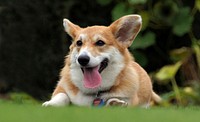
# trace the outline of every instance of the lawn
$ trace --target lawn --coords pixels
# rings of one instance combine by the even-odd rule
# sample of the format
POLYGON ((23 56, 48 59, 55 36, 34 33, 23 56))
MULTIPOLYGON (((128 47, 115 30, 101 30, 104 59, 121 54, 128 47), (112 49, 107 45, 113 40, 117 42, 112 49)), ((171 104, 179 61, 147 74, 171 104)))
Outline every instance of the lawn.
POLYGON ((181 108, 175 107, 168 107, 170 108, 164 107, 153 107, 148 109, 140 108, 122 108, 118 107, 114 108, 106 108, 84 107, 77 107, 73 106, 56 108, 54 107, 41 107, 40 105, 26 104, 1 103, 0 104, 0 122, 12 122, 16 121, 19 122, 107 122, 105 121, 112 122, 166 122, 198 122, 200 119, 200 108, 198 107, 181 108))

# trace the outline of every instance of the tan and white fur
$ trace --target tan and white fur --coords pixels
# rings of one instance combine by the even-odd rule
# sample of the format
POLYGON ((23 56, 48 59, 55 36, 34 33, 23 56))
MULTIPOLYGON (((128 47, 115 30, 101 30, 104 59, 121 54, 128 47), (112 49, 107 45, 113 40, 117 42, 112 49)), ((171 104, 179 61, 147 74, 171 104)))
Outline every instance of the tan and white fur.
POLYGON ((72 37, 73 41, 70 47, 70 53, 66 56, 65 65, 61 72, 59 81, 54 91, 51 99, 43 104, 43 106, 61 106, 70 104, 70 103, 81 106, 91 106, 98 93, 101 93, 99 97, 102 99, 107 100, 106 106, 119 104, 123 106, 125 103, 129 106, 148 106, 151 100, 158 102, 162 99, 153 91, 151 80, 146 72, 139 64, 135 62, 132 56, 129 52, 127 48, 131 45, 136 36, 140 30, 142 25, 142 18, 138 15, 128 15, 119 19, 114 22, 109 26, 94 26, 82 28, 66 19, 63 20, 63 24, 66 32, 72 37), (100 69, 102 70, 100 73, 100 69))

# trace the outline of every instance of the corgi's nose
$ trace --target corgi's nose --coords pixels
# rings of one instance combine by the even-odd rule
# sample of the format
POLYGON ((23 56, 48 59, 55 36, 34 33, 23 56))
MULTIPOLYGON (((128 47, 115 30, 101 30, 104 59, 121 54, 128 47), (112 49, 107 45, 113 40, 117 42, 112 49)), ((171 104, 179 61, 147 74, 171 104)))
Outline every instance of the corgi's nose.
POLYGON ((85 66, 89 63, 90 59, 90 57, 86 55, 81 55, 78 57, 78 61, 81 66, 85 66))

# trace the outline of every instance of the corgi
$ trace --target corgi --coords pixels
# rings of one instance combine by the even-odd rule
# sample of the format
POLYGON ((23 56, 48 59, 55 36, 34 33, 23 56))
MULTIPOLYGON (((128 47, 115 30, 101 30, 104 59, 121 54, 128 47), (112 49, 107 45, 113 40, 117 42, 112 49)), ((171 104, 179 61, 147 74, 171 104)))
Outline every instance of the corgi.
POLYGON ((140 15, 130 15, 124 16, 117 20, 108 26, 93 26, 82 28, 66 19, 63 20, 64 29, 72 38, 72 43, 70 47, 70 51, 65 60, 65 65, 60 74, 60 79, 52 95, 51 100, 43 103, 43 106, 62 106, 72 104, 80 106, 92 106, 90 105, 99 106, 99 105, 106 106, 144 106, 148 107, 151 101, 160 102, 161 98, 153 91, 152 86, 151 80, 146 72, 139 64, 135 62, 131 54, 128 50, 129 45, 130 46, 140 30, 142 25, 142 20, 140 15))

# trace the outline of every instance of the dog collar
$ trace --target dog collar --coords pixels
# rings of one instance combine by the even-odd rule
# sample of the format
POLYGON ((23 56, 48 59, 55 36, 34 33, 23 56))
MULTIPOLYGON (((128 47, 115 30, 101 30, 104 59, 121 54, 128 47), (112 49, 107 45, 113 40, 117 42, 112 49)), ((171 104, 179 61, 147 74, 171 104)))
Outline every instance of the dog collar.
POLYGON ((103 99, 99 98, 95 98, 93 101, 92 106, 99 107, 103 107, 106 103, 103 99))
POLYGON ((103 92, 104 93, 108 91, 99 91, 96 95, 94 100, 93 101, 92 106, 98 107, 102 107, 106 104, 106 100, 101 98, 100 96, 103 92))

